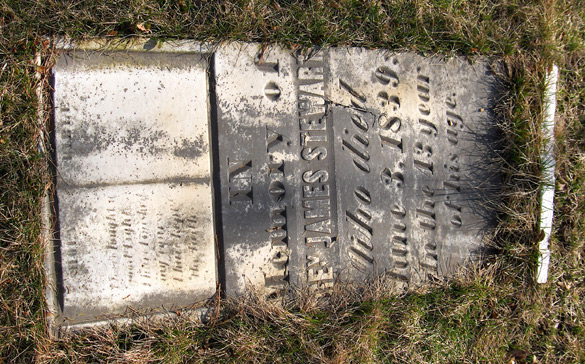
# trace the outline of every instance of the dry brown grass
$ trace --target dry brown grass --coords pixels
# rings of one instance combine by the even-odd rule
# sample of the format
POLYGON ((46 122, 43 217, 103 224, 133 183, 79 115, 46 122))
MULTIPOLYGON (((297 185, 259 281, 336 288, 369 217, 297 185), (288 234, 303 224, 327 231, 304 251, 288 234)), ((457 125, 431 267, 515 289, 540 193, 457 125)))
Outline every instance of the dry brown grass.
POLYGON ((38 0, 0 0, 0 362, 165 362, 333 363, 364 362, 513 362, 585 362, 585 250, 585 196, 585 6, 579 1, 485 1, 367 1, 215 1, 115 0, 110 2, 38 0), (108 327, 56 340, 49 339, 45 318, 43 256, 41 240, 40 201, 50 179, 46 173, 46 155, 37 151, 40 127, 37 118, 35 54, 43 48, 42 35, 69 35, 73 37, 146 35, 137 25, 146 27, 152 36, 166 38, 193 38, 206 41, 241 40, 277 42, 291 46, 326 45, 350 45, 430 52, 489 55, 505 59, 508 68, 505 76, 510 88, 510 102, 501 111, 508 149, 505 155, 506 187, 501 229, 494 243, 501 253, 450 282, 424 287, 408 294, 394 294, 383 279, 363 287, 344 286, 325 297, 315 297, 306 292, 296 292, 282 305, 276 305, 252 294, 244 299, 223 301, 221 314, 205 326, 183 317, 156 323, 138 320, 134 325, 108 327), (561 67, 558 113, 556 220, 551 248, 553 254, 549 285, 536 286, 533 281, 536 258, 538 195, 541 165, 539 159, 544 72, 553 60, 561 67))

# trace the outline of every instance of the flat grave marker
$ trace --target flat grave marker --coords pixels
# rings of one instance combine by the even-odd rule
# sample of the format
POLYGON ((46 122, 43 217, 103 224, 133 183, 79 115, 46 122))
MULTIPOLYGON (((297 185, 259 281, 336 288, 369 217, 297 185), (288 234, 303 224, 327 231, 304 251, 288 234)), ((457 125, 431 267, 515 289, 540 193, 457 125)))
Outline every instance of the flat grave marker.
POLYGON ((57 324, 85 324, 123 315, 128 306, 159 313, 213 297, 218 283, 225 294, 238 295, 253 287, 271 295, 299 285, 322 290, 340 281, 362 282, 380 274, 389 274, 398 286, 406 288, 433 279, 447 278, 468 261, 479 259, 495 226, 499 186, 497 108, 502 89, 490 63, 481 59, 473 62, 457 57, 448 59, 352 48, 314 49, 304 53, 255 44, 229 43, 211 51, 154 51, 64 52, 54 69, 56 189, 56 241, 54 282, 58 290, 57 324))

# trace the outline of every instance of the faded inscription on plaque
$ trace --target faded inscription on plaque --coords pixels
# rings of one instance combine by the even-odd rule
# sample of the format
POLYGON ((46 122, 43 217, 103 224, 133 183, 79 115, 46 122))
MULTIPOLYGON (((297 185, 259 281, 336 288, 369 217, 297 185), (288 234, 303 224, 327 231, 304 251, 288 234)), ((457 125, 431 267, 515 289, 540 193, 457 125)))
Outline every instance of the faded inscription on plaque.
POLYGON ((62 55, 54 69, 55 134, 57 174, 57 209, 60 242, 56 250, 56 284, 60 307, 56 322, 69 324, 86 323, 125 313, 128 307, 157 311, 183 307, 211 297, 216 289, 216 261, 212 209, 206 62, 196 53, 153 53, 129 52, 103 53, 79 51, 62 55))

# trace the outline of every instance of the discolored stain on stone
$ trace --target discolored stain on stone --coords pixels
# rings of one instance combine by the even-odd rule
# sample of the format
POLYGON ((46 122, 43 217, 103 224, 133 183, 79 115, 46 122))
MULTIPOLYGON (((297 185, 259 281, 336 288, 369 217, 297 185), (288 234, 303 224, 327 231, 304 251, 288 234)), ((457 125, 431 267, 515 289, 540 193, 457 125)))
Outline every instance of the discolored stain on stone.
POLYGON ((53 72, 55 88, 55 122, 56 151, 61 179, 67 185, 99 183, 124 183, 139 180, 155 180, 207 176, 210 164, 208 134, 207 82, 205 65, 200 54, 192 53, 189 60, 188 55, 129 53, 86 53, 80 50, 74 59, 67 55, 59 59, 53 72))
POLYGON ((173 152, 175 156, 188 159, 195 159, 199 157, 204 153, 207 153, 207 142, 202 139, 204 138, 200 136, 195 140, 182 139, 179 146, 175 147, 173 152))
POLYGON ((59 230, 54 280, 58 302, 55 322, 64 325, 86 325, 126 314, 130 307, 146 313, 180 309, 209 298, 215 293, 217 277, 212 198, 211 165, 209 138, 207 64, 201 54, 155 54, 143 52, 92 52, 80 50, 62 55, 54 69, 55 130, 57 177, 56 205, 59 230))

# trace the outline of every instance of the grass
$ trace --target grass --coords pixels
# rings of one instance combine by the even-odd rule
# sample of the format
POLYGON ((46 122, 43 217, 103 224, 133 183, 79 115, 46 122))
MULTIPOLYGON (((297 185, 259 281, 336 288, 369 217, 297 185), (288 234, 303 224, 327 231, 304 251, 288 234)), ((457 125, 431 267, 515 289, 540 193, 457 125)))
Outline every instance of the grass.
POLYGON ((217 1, 161 0, 114 0, 106 2, 62 0, 0 0, 0 361, 73 363, 82 362, 249 362, 253 363, 442 362, 570 363, 585 362, 585 248, 585 48, 585 5, 578 0, 549 1, 429 0, 404 1, 364 0, 217 1), (34 63, 36 51, 48 53, 42 36, 67 35, 77 39, 100 35, 115 38, 146 35, 162 39, 187 38, 213 42, 240 40, 279 43, 289 47, 347 45, 442 54, 483 55, 505 59, 510 90, 509 104, 501 110, 508 146, 505 168, 507 187, 500 230, 494 242, 500 253, 484 265, 451 281, 399 296, 387 290, 382 280, 366 287, 345 287, 319 299, 302 292, 280 307, 252 295, 237 301, 223 301, 221 315, 204 327, 181 318, 163 323, 139 322, 129 327, 113 327, 52 341, 46 328, 40 204, 45 188, 51 187, 45 157, 37 148, 40 126, 37 119, 36 70, 46 75, 50 57, 40 69, 34 63), (538 150, 543 141, 540 134, 545 70, 553 61, 560 66, 557 124, 557 189, 549 284, 537 286, 534 281, 538 232, 537 219, 541 166, 538 150))

